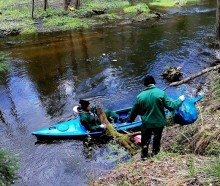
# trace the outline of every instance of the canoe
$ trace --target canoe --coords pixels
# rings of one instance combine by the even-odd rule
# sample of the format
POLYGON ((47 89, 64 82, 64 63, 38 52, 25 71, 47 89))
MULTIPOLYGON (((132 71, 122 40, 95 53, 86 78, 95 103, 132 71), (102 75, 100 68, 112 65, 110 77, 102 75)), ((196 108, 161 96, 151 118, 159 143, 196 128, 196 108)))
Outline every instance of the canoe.
MULTIPOLYGON (((66 139, 73 138, 84 138, 89 135, 92 137, 104 135, 104 131, 100 131, 92 132, 87 131, 85 127, 80 123, 80 119, 76 117, 76 119, 71 120, 56 124, 53 125, 49 127, 43 128, 34 132, 32 132, 32 135, 36 136, 38 140, 47 139, 63 139, 68 138, 66 139)), ((142 123, 140 117, 136 117, 138 118, 134 121, 135 122, 129 123, 125 120, 122 124, 121 120, 117 120, 113 125, 117 131, 122 132, 124 132, 128 130, 135 130, 140 129, 140 127, 142 123)), ((119 115, 119 118, 125 119, 128 114, 128 112, 132 109, 130 108, 127 108, 123 109, 114 111, 119 115)))
MULTIPOLYGON (((88 135, 92 136, 90 137, 100 136, 104 134, 104 132, 103 131, 91 132, 87 131, 85 127, 81 124, 79 118, 77 118, 72 120, 53 125, 49 127, 43 128, 32 133, 32 134, 36 136, 38 140, 44 139, 48 139, 69 138, 81 138, 85 137, 88 135)), ((196 108, 195 103, 203 98, 203 96, 199 96, 195 98, 186 98, 182 105, 177 109, 171 112, 169 112, 166 108, 165 111, 166 116, 168 119, 171 115, 173 118, 175 123, 182 125, 186 125, 194 123, 197 119, 198 115, 196 108)), ((127 122, 127 121, 123 123, 119 120, 117 121, 113 124, 116 130, 120 132, 125 132, 128 130, 139 130, 142 123, 140 117, 137 117, 135 121, 132 123, 127 122)), ((119 118, 125 119, 131 109, 131 107, 123 109, 114 111, 119 115, 119 118)))

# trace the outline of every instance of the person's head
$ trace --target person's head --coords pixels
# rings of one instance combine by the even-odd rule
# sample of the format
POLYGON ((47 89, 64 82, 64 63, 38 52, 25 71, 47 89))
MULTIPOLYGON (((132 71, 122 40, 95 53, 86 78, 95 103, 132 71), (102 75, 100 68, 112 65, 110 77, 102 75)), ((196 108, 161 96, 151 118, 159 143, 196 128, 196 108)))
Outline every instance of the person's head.
POLYGON ((80 104, 82 109, 86 111, 89 111, 90 109, 90 102, 86 100, 80 100, 79 103, 80 104))
POLYGON ((148 76, 145 76, 144 80, 144 84, 145 86, 149 86, 151 84, 156 84, 154 77, 150 75, 146 75, 148 76))

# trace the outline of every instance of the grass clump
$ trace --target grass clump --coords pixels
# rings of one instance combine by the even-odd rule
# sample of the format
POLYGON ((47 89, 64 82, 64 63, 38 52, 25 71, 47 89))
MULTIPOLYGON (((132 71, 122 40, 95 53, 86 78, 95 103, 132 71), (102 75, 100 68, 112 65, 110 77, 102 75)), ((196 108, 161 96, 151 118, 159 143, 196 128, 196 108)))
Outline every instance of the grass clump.
POLYGON ((124 12, 127 13, 135 13, 139 12, 144 13, 149 13, 150 11, 149 6, 148 8, 147 4, 144 3, 140 3, 134 6, 131 6, 124 8, 124 12))
POLYGON ((96 0, 92 1, 88 0, 87 1, 85 4, 85 6, 91 9, 107 9, 105 10, 112 9, 116 9, 121 8, 127 6, 129 6, 130 2, 129 4, 129 1, 125 0, 119 1, 121 0, 110 0, 106 1, 102 0, 96 0))
POLYGON ((6 53, 0 52, 0 73, 7 72, 10 68, 10 64, 9 66, 8 60, 9 60, 11 59, 7 56, 9 55, 4 54, 6 53))
POLYGON ((220 161, 218 158, 218 160, 213 162, 209 165, 208 166, 205 170, 208 174, 212 174, 211 175, 216 177, 220 179, 220 161))
POLYGON ((197 2, 200 0, 155 0, 149 4, 155 6, 171 7, 177 5, 183 6, 184 5, 188 3, 189 2, 197 2))
POLYGON ((32 26, 33 27, 29 26, 31 27, 25 28, 19 33, 22 35, 36 34, 37 32, 37 28, 36 28, 32 26))
POLYGON ((45 29, 54 30, 70 29, 77 28, 88 28, 88 25, 92 24, 94 22, 87 20, 82 20, 79 18, 73 18, 67 17, 69 18, 57 17, 59 16, 55 17, 49 18, 45 20, 45 24, 44 25, 45 29))
POLYGON ((100 19, 112 20, 116 20, 121 19, 121 16, 120 16, 116 14, 112 13, 110 14, 103 14, 98 16, 97 18, 100 19))
POLYGON ((13 184, 13 183, 18 177, 16 173, 16 172, 18 169, 19 168, 18 159, 15 155, 13 155, 6 151, 2 149, 0 149, 0 185, 4 186, 8 186, 13 184))

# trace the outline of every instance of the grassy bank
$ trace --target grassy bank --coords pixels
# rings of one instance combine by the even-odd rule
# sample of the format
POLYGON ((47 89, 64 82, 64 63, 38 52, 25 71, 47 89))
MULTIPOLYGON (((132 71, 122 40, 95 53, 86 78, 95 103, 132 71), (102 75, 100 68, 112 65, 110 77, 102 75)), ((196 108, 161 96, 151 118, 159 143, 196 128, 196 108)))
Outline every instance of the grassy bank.
POLYGON ((92 185, 122 185, 126 186, 135 185, 164 185, 168 186, 179 185, 199 185, 203 186, 210 185, 215 186, 220 185, 220 74, 217 72, 210 72, 207 77, 207 82, 204 87, 205 96, 197 105, 199 113, 199 118, 194 124, 181 127, 178 125, 166 128, 162 141, 162 151, 156 156, 145 161, 140 161, 140 154, 136 155, 131 162, 122 163, 118 168, 92 183, 92 185))
POLYGON ((168 6, 183 5, 187 2, 190 0, 166 0, 154 1, 150 4, 146 4, 146 1, 135 1, 135 4, 130 1, 126 0, 93 0, 95 1, 88 0, 82 1, 79 9, 74 9, 74 4, 70 4, 68 11, 64 11, 63 1, 56 0, 52 0, 48 2, 48 7, 46 11, 43 10, 43 2, 35 1, 34 18, 33 20, 31 16, 32 14, 32 5, 31 1, 27 0, 15 1, 17 0, 10 0, 6 1, 0 1, 0 38, 9 35, 15 35, 19 34, 23 35, 32 34, 40 32, 47 32, 63 30, 79 29, 83 29, 88 28, 94 25, 106 23, 110 20, 118 21, 119 20, 125 20, 129 23, 136 21, 145 21, 153 17, 158 17, 158 14, 151 13, 151 12, 148 6, 150 5, 163 6, 168 6))
POLYGON ((198 0, 156 0, 158 1, 154 1, 150 3, 150 5, 157 6, 169 7, 178 6, 183 6, 187 4, 188 3, 196 3, 200 1, 198 0))
POLYGON ((17 171, 19 167, 19 163, 18 158, 17 156, 3 149, 0 149, 0 185, 3 186, 8 186, 13 184, 16 179, 18 179, 16 172, 17 171))

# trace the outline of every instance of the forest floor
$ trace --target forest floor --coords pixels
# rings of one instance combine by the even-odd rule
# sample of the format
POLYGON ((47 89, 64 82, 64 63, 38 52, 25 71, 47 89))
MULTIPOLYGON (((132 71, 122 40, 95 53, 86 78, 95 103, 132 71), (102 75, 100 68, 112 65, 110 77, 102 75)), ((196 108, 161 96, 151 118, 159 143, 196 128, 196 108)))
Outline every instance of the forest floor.
POLYGON ((50 32, 90 28, 96 25, 109 24, 116 24, 120 25, 129 24, 135 22, 142 22, 160 18, 163 14, 153 11, 153 7, 180 7, 186 5, 187 2, 196 2, 199 0, 170 0, 152 1, 152 3, 146 3, 146 1, 141 0, 137 1, 119 0, 96 0, 92 1, 88 0, 82 1, 79 9, 75 9, 74 3, 68 6, 68 10, 64 10, 63 1, 55 0, 48 1, 48 5, 45 11, 43 8, 43 1, 35 1, 34 11, 32 12, 33 9, 32 2, 28 0, 12 0, 8 1, 0 1, 0 37, 4 37, 10 35, 25 35, 36 34, 40 32, 50 32))

